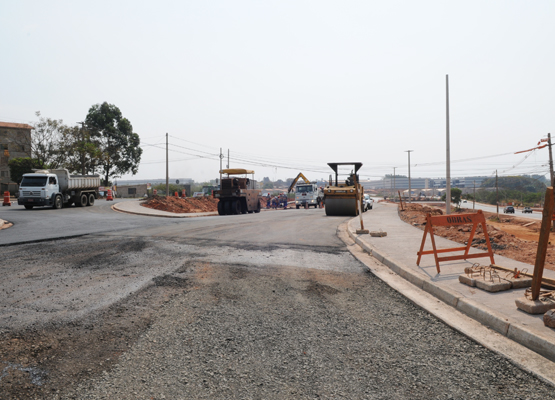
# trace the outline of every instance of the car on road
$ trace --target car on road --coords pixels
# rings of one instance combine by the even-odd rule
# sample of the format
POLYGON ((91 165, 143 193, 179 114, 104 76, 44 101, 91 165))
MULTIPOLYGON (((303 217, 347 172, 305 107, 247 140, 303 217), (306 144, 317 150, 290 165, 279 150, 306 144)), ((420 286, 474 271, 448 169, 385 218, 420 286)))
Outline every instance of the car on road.
POLYGON ((373 204, 374 200, 371 198, 369 194, 364 194, 363 206, 364 212, 373 208, 373 204))
POLYGON ((515 211, 513 206, 508 206, 504 208, 504 213, 513 213, 514 215, 515 211))
POLYGON ((522 213, 531 213, 533 212, 531 208, 529 207, 525 207, 522 211, 522 213))

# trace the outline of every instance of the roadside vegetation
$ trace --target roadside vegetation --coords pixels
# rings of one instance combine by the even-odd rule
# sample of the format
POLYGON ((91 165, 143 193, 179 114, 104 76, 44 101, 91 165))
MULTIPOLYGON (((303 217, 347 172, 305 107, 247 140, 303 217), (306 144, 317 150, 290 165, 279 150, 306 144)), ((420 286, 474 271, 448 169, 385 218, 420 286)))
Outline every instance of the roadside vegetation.
MULTIPOLYGON (((497 204, 497 200, 502 204, 516 204, 524 206, 534 206, 542 204, 545 193, 547 180, 542 176, 535 177, 519 176, 509 176, 507 177, 499 177, 497 182, 498 190, 497 195, 495 178, 491 178, 484 181, 479 189, 476 190, 476 201, 493 205, 497 204)), ((463 198, 470 200, 475 199, 470 193, 463 198)))

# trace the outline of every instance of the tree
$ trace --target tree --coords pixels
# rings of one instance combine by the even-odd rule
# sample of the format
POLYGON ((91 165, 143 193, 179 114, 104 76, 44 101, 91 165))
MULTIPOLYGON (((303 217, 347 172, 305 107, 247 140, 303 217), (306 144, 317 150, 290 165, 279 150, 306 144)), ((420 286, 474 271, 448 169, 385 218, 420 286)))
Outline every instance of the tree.
POLYGON ((17 144, 22 145, 31 149, 31 157, 39 162, 45 167, 52 168, 56 168, 60 167, 64 159, 63 155, 59 150, 60 146, 61 132, 66 128, 62 120, 58 120, 42 117, 39 110, 34 114, 39 118, 38 122, 32 124, 33 128, 30 139, 24 135, 20 135, 16 141, 17 144))
POLYGON ((8 164, 10 172, 10 180, 19 184, 21 182, 23 174, 28 173, 32 173, 34 169, 42 169, 47 168, 45 164, 40 160, 30 158, 26 157, 27 158, 14 158, 9 161, 8 164))
POLYGON ((137 174, 142 152, 139 135, 135 133, 129 120, 123 117, 119 108, 114 105, 105 103, 94 105, 90 108, 85 121, 87 127, 91 133, 91 141, 94 142, 100 152, 100 160, 105 180, 105 186, 110 178, 130 172, 133 174, 137 174))
MULTIPOLYGON (((451 188, 451 202, 454 204, 460 205, 461 200, 462 190, 458 188, 451 188)), ((446 199, 446 193, 441 197, 442 201, 445 201, 446 199)))
POLYGON ((65 154, 64 167, 74 173, 80 173, 83 175, 90 173, 95 173, 101 162, 102 153, 99 148, 97 143, 93 141, 89 130, 83 127, 74 126, 72 127, 65 127, 62 131, 62 136, 60 140, 60 153, 65 154))

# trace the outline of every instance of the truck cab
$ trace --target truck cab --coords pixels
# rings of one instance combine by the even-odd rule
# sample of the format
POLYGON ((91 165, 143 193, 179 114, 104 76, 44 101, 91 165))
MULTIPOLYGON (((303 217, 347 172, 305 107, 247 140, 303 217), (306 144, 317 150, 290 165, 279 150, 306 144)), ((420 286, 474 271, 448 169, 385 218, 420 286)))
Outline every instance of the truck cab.
POLYGON ((311 206, 317 208, 323 198, 323 194, 322 190, 318 188, 317 184, 312 183, 310 184, 297 184, 295 188, 295 205, 298 210, 300 207, 311 206))
POLYGON ((18 204, 23 205, 28 209, 32 208, 35 206, 53 206, 56 199, 56 194, 60 192, 58 182, 58 178, 55 174, 45 173, 34 173, 30 174, 24 174, 19 190, 18 204))

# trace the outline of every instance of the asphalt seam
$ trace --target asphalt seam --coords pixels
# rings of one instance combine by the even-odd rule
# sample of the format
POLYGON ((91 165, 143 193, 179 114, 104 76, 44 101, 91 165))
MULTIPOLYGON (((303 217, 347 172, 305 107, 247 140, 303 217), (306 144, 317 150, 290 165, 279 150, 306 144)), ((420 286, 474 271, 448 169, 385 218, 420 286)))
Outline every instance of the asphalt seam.
POLYGON ((392 257, 382 254, 370 245, 362 242, 358 236, 352 232, 347 225, 347 231, 352 240, 368 253, 400 276, 414 285, 430 294, 459 311, 508 338, 555 362, 555 350, 551 344, 550 341, 528 328, 487 308, 483 307, 478 303, 464 297, 464 296, 445 288, 440 288, 413 270, 405 268, 394 261, 392 257))

